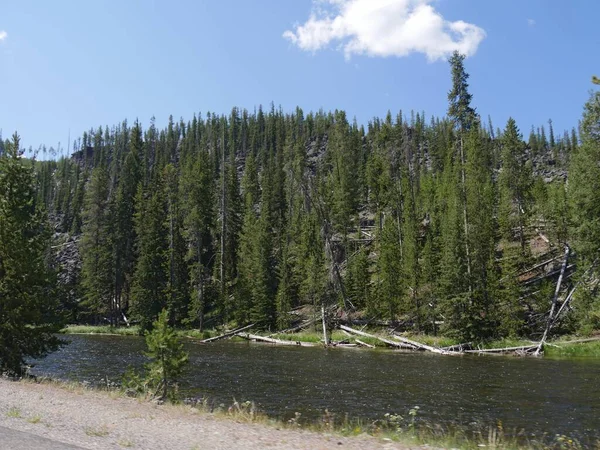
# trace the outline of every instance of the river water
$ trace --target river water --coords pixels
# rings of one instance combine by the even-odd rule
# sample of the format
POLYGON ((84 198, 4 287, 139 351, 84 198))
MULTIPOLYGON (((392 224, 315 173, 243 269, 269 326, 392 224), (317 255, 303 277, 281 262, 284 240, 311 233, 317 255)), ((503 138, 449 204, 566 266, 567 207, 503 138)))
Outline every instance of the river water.
MULTIPOLYGON (((299 412, 306 418, 318 418, 326 409, 337 416, 372 420, 381 419, 386 412, 405 416, 412 407, 419 406, 419 417, 434 423, 478 427, 495 426, 499 420, 508 432, 523 431, 527 436, 546 434, 553 436, 558 433, 587 440, 600 438, 600 359, 561 359, 478 356, 446 356, 378 350, 367 350, 284 347, 246 343, 219 342, 205 345, 188 340, 185 346, 190 356, 189 368, 181 381, 181 388, 185 396, 204 396, 229 407, 234 398, 238 401, 253 400, 260 410, 278 418, 287 419, 299 412)), ((70 344, 35 364, 33 374, 100 384, 110 381, 118 381, 128 366, 140 367, 144 362, 145 341, 139 337, 72 335, 66 337, 70 344)))

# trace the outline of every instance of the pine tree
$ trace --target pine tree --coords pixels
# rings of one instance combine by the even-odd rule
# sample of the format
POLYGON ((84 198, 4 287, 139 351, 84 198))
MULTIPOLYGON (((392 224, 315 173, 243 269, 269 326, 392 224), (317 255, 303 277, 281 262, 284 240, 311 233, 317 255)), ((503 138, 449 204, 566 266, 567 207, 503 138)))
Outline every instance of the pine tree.
POLYGON ((135 197, 140 184, 142 175, 140 165, 140 156, 143 152, 142 130, 138 121, 130 131, 129 150, 122 167, 114 205, 114 216, 115 236, 113 244, 114 272, 114 288, 115 314, 121 314, 128 306, 135 259, 135 243, 136 239, 134 217, 135 197))
POLYGON ((419 264, 420 254, 421 249, 419 241, 417 217, 417 208, 415 196, 415 188, 408 165, 406 163, 402 171, 401 189, 402 193, 402 222, 401 226, 402 244, 402 277, 404 281, 405 289, 404 295, 406 299, 404 307, 406 311, 410 312, 414 319, 417 330, 421 331, 423 317, 420 287, 419 285, 421 268, 419 264))
POLYGON ((335 230, 346 236, 348 228, 356 211, 357 191, 358 186, 356 177, 357 169, 357 150, 355 142, 353 142, 346 116, 344 112, 336 112, 335 123, 328 144, 328 151, 331 167, 331 171, 329 175, 329 183, 332 194, 331 205, 332 222, 335 230))
POLYGON ((445 165, 440 186, 437 191, 439 210, 440 233, 435 246, 440 249, 439 264, 439 278, 435 290, 439 299, 439 311, 444 320, 443 332, 449 334, 460 334, 460 330, 464 328, 463 321, 467 313, 468 302, 469 282, 467 276, 464 240, 463 205, 461 200, 460 179, 460 163, 449 158, 445 165))
POLYGON ((449 107, 448 110, 448 115, 454 122, 458 130, 463 133, 470 129, 475 119, 475 110, 471 106, 472 95, 468 91, 469 86, 468 81, 469 76, 464 67, 464 62, 465 56, 455 51, 449 61, 451 68, 452 84, 452 88, 448 94, 449 107))
POLYGON ((187 318, 189 305, 188 268, 185 261, 186 247, 182 232, 183 226, 182 222, 183 218, 180 206, 178 182, 179 178, 176 167, 168 163, 163 172, 166 207, 166 222, 165 227, 168 233, 168 260, 167 264, 168 282, 165 293, 167 301, 167 307, 171 324, 179 324, 183 319, 187 318))
POLYGON ((192 291, 190 307, 188 315, 190 320, 198 323, 199 329, 203 328, 205 310, 208 305, 208 296, 210 265, 214 255, 212 230, 214 226, 214 191, 213 174, 208 153, 200 149, 184 166, 180 185, 181 195, 183 199, 184 221, 184 232, 189 248, 187 256, 192 286, 192 291))
POLYGON ((284 247, 282 256, 279 267, 278 278, 278 284, 276 298, 276 324, 278 329, 287 329, 290 325, 290 317, 289 313, 292 307, 296 293, 295 290, 296 287, 293 278, 292 265, 289 258, 289 247, 284 247))
POLYGON ((82 285, 85 297, 83 304, 89 314, 97 321, 102 317, 109 317, 113 324, 114 290, 114 271, 112 254, 113 244, 113 230, 111 218, 109 214, 109 176, 105 166, 101 165, 93 169, 89 184, 85 192, 84 205, 82 214, 83 230, 80 247, 82 259, 82 285))
POLYGON ((499 293, 500 309, 498 316, 501 323, 502 333, 515 336, 519 335, 524 324, 523 315, 523 309, 519 303, 520 289, 517 277, 526 267, 529 262, 529 247, 526 240, 526 229, 531 215, 533 180, 530 161, 526 161, 525 145, 514 120, 510 118, 501 139, 502 151, 501 150, 502 169, 498 178, 499 201, 498 212, 498 220, 499 232, 502 239, 502 261, 501 265, 502 285, 499 293), (514 246, 515 235, 518 240, 518 245, 514 246))
POLYGON ((378 285, 376 294, 378 298, 377 313, 390 320, 396 320, 400 309, 403 288, 402 283, 402 258, 397 225, 393 217, 389 216, 385 219, 380 240, 379 258, 377 262, 378 285))
POLYGON ((348 265, 348 271, 346 285, 347 292, 354 306, 359 310, 364 308, 371 302, 371 275, 369 269, 369 260, 367 251, 364 247, 360 247, 357 251, 349 260, 348 265))
POLYGON ((271 256, 271 237, 269 233, 269 220, 272 192, 269 188, 269 170, 263 170, 263 193, 260 205, 261 213, 257 211, 259 207, 258 199, 254 196, 258 194, 258 180, 254 168, 254 159, 248 157, 243 182, 245 194, 245 212, 240 241, 239 264, 239 270, 241 282, 241 290, 237 304, 236 314, 239 325, 251 320, 266 328, 275 325, 276 313, 273 285, 273 278, 271 256))
POLYGON ((455 51, 449 62, 451 67, 452 79, 452 88, 448 95, 449 106, 448 111, 448 115, 453 121, 458 133, 457 144, 460 163, 461 187, 462 191, 464 240, 467 275, 467 279, 469 284, 469 290, 472 291, 471 281, 472 271, 471 253, 470 249, 469 222, 467 202, 466 183, 466 155, 464 142, 467 134, 471 129, 476 119, 475 111, 470 105, 472 97, 468 90, 468 81, 469 75, 465 72, 464 63, 465 56, 455 51))
MULTIPOLYGON (((217 307, 222 318, 225 322, 232 315, 234 307, 232 303, 231 288, 238 275, 238 254, 240 233, 242 224, 242 209, 239 182, 235 162, 235 155, 232 151, 227 159, 225 155, 225 147, 223 138, 220 180, 219 179, 220 191, 218 196, 220 216, 218 239, 220 243, 218 258, 215 265, 216 275, 219 285, 219 298, 217 307)), ((220 124, 224 128, 225 124, 220 124)))
POLYGON ((366 169, 366 175, 369 187, 368 196, 371 207, 375 212, 378 229, 381 230, 383 223, 383 214, 384 210, 388 204, 391 187, 390 164, 386 159, 384 154, 384 150, 377 148, 370 153, 366 169))
MULTIPOLYGON (((580 259, 578 270, 591 270, 592 276, 597 276, 598 251, 600 250, 600 144, 600 92, 596 91, 592 93, 584 108, 584 112, 580 130, 581 144, 577 149, 572 157, 569 169, 568 197, 571 214, 571 227, 572 244, 580 259)), ((574 299, 581 304, 579 321, 581 329, 586 332, 600 328, 600 303, 597 290, 586 283, 574 299)))
POLYGON ((141 376, 130 370, 124 375, 124 385, 129 389, 142 393, 148 393, 159 400, 175 399, 177 391, 177 381, 183 372, 189 360, 188 354, 184 350, 175 330, 169 326, 168 311, 164 308, 152 326, 152 331, 146 333, 146 339, 147 350, 144 354, 151 360, 145 366, 145 374, 141 376))
POLYGON ((169 281, 168 264, 168 238, 169 234, 166 225, 167 212, 163 186, 159 176, 155 181, 150 184, 148 191, 143 191, 140 186, 136 195, 136 206, 135 219, 138 257, 135 265, 134 280, 131 295, 131 308, 133 315, 140 323, 141 331, 149 330, 161 311, 167 307, 165 295, 169 281))
POLYGON ((581 145, 573 156, 569 170, 569 199, 572 207, 573 217, 573 245, 583 259, 589 264, 597 257, 597 253, 600 247, 600 168, 597 164, 600 160, 600 92, 593 92, 585 106, 582 126, 581 145))
POLYGON ((469 304, 470 310, 466 319, 466 329, 461 330, 465 337, 478 338, 492 337, 496 324, 495 309, 496 293, 496 279, 495 254, 497 235, 495 215, 495 189, 493 184, 491 150, 484 140, 476 122, 467 135, 465 142, 465 151, 467 160, 465 172, 466 184, 466 206, 469 219, 469 233, 466 237, 470 254, 471 269, 470 298, 469 304))
POLYGON ((329 294, 327 286, 327 272, 325 264, 325 257, 323 237, 321 233, 321 223, 316 213, 313 209, 310 213, 305 214, 302 220, 302 226, 299 261, 301 261, 300 272, 300 296, 303 303, 312 305, 318 307, 327 302, 329 294))
POLYGON ((35 192, 32 168, 21 157, 19 136, 15 133, 11 142, 7 143, 5 151, 0 157, 0 343, 0 372, 22 375, 27 359, 42 357, 59 347, 60 342, 56 335, 62 326, 62 316, 56 294, 55 276, 47 267, 45 259, 50 245, 50 229, 45 214, 35 202, 35 192))

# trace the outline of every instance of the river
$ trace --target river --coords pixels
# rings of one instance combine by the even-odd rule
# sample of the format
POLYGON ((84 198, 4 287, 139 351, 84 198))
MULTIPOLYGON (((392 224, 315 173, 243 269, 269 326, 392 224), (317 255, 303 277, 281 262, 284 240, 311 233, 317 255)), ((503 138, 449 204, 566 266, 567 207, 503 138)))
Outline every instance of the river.
MULTIPOLYGON (((287 419, 299 411, 304 418, 318 418, 326 409, 340 418, 346 416, 368 420, 382 419, 386 412, 406 416, 411 407, 419 406, 419 418, 435 423, 477 427, 495 426, 499 420, 507 432, 523 431, 526 435, 561 434, 582 439, 600 439, 600 359, 561 359, 478 356, 447 356, 379 350, 367 350, 284 347, 246 343, 220 342, 202 345, 188 340, 185 345, 190 357, 189 368, 180 383, 185 396, 206 396, 218 404, 230 405, 234 399, 240 401, 253 400, 260 410, 278 418, 287 419)), ((71 343, 35 364, 32 374, 100 384, 110 381, 118 381, 128 366, 140 367, 144 362, 143 352, 145 345, 143 338, 120 336, 71 335, 64 337, 71 343)))

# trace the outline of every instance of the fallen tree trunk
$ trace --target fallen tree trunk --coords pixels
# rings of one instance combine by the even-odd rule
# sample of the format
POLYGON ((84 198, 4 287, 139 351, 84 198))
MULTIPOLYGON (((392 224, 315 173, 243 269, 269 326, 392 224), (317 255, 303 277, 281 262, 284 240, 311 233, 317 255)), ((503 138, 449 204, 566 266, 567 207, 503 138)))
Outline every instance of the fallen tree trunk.
POLYGON ((358 339, 355 339, 355 342, 361 346, 373 349, 376 348, 375 346, 367 343, 358 339))
POLYGON ((528 351, 532 351, 538 348, 538 343, 533 345, 525 346, 509 347, 493 349, 483 349, 465 350, 464 353, 503 353, 523 351, 527 352, 528 351))
POLYGON ((358 348, 359 346, 358 344, 352 343, 337 343, 334 342, 330 343, 331 348, 332 347, 347 348, 358 348))
POLYGON ((390 346, 400 348, 415 350, 416 348, 415 346, 408 344, 393 341, 374 335, 361 331, 342 325, 340 325, 340 329, 347 331, 351 333, 365 337, 373 338, 385 343, 390 346))
MULTIPOLYGON (((522 283, 523 286, 529 286, 529 285, 537 283, 544 280, 544 279, 551 278, 562 272, 562 269, 557 269, 545 275, 540 276, 529 280, 522 283)), ((572 264, 565 268, 568 270, 572 269, 577 266, 575 265, 577 264, 572 264)))
POLYGON ((254 341, 265 342, 278 345, 298 346, 307 347, 315 347, 316 345, 310 342, 294 341, 283 340, 267 337, 245 333, 237 333, 234 335, 245 339, 254 341))
POLYGON ((462 352, 466 350, 470 350, 472 347, 473 342, 467 342, 469 343, 465 343, 457 344, 441 348, 442 350, 454 352, 462 352))
POLYGON ((560 259, 560 255, 559 255, 543 262, 537 264, 530 268, 526 269, 520 273, 519 272, 519 276, 523 275, 538 269, 549 264, 549 263, 553 262, 558 259, 560 259))
POLYGON ((418 349, 435 353, 440 354, 449 354, 452 352, 438 348, 417 342, 392 333, 392 337, 406 344, 411 345, 418 349))
POLYGON ((206 339, 199 341, 202 343, 208 343, 213 342, 233 336, 240 332, 244 331, 253 327, 256 324, 252 324, 221 334, 221 335, 206 339))
POLYGON ((542 238, 542 240, 551 246, 550 240, 542 233, 538 230, 540 229, 536 229, 540 238, 542 238))
POLYGON ((288 334, 295 333, 305 328, 306 328, 315 323, 316 320, 320 320, 320 317, 316 319, 312 319, 305 321, 298 325, 294 327, 280 331, 269 336, 270 337, 276 334, 288 334))

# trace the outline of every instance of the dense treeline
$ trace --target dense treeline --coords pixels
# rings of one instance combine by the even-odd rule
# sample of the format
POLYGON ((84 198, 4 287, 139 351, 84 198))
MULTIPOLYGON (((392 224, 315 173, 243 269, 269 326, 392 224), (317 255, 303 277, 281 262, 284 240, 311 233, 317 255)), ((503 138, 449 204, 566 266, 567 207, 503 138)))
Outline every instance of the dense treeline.
MULTIPOLYGON (((512 118, 502 129, 495 129, 489 118, 484 125, 472 103, 462 57, 456 53, 451 59, 452 86, 447 117, 427 119, 424 114, 398 115, 370 121, 366 128, 350 121, 343 111, 304 114, 300 108, 289 114, 275 108, 250 112, 234 108, 229 116, 197 115, 189 122, 171 120, 161 131, 153 123, 145 131, 138 122, 94 129, 80 137, 73 157, 37 164, 37 196, 55 221, 57 232, 79 237, 78 247, 83 263, 80 277, 69 288, 65 300, 73 315, 72 320, 117 322, 133 318, 146 330, 165 307, 172 325, 199 327, 257 322, 266 329, 286 329, 291 323, 290 310, 301 305, 326 306, 338 304, 344 311, 360 311, 365 319, 396 321, 419 332, 449 334, 468 339, 535 334, 543 328, 555 285, 552 276, 533 277, 529 268, 560 253, 567 242, 575 248, 579 275, 594 263, 598 239, 599 134, 600 112, 597 93, 589 101, 580 130, 556 136, 551 125, 531 131, 526 141, 512 118), (571 166, 568 189, 563 168, 571 166)), ((577 308, 561 326, 571 329, 598 327, 600 311, 588 270, 577 308)))

